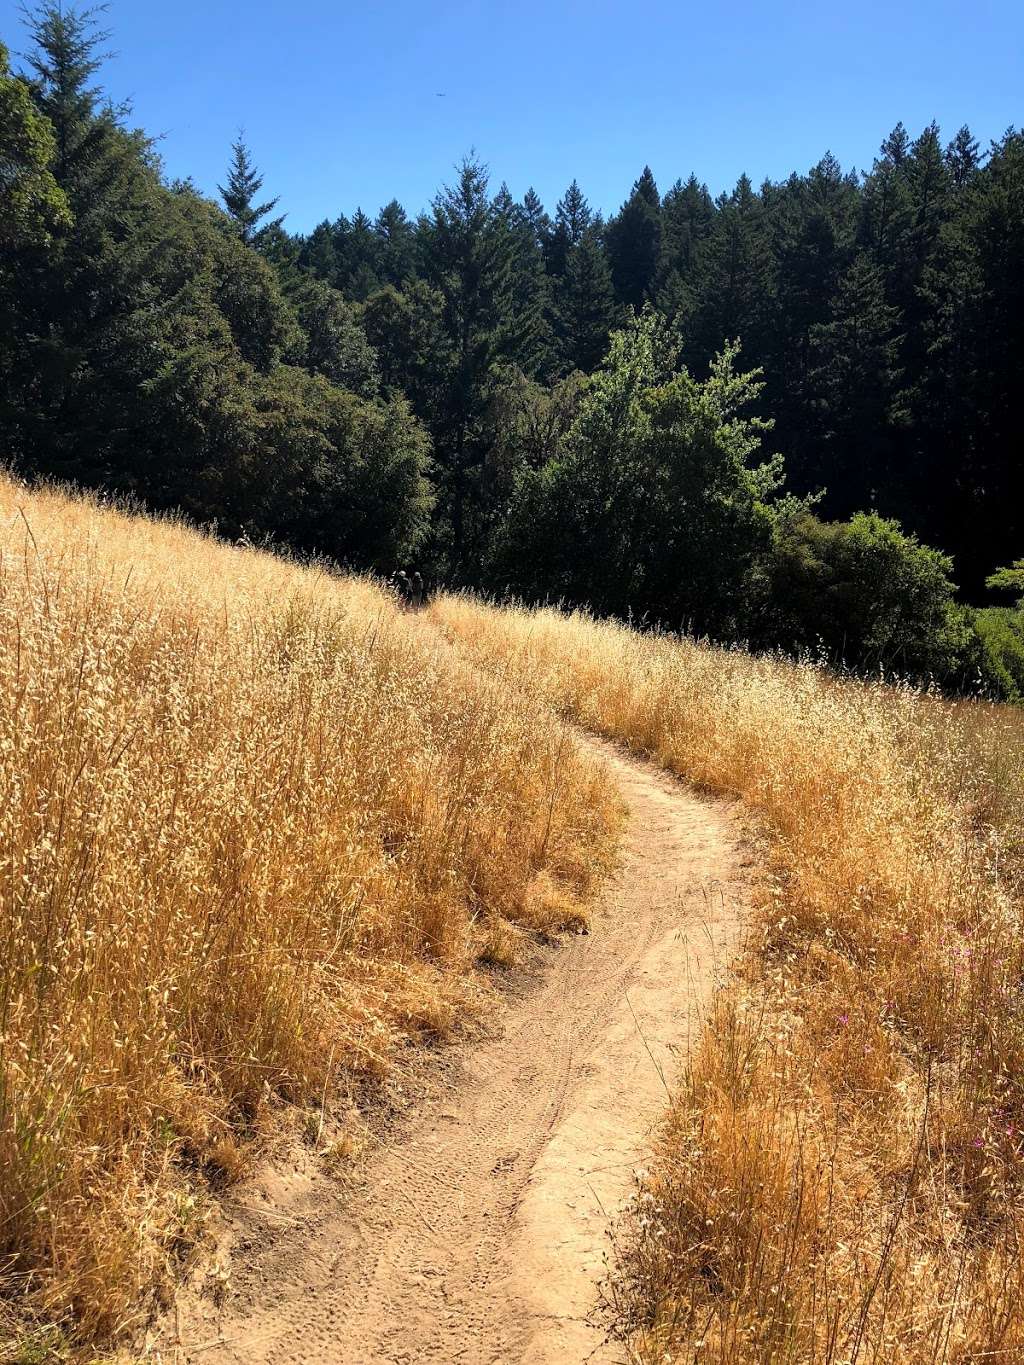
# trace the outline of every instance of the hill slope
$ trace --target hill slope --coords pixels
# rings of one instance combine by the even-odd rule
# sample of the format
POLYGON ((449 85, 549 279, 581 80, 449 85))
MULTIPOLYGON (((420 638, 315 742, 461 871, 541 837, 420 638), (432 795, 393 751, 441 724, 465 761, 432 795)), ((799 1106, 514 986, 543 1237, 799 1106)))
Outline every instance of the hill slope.
POLYGON ((577 922, 613 841, 618 809, 600 767, 580 753, 548 711, 512 685, 485 678, 369 582, 347 580, 86 501, 26 489, 0 480, 0 757, 3 785, 0 893, 0 1276, 4 1295, 87 1338, 122 1331, 201 1232, 204 1189, 243 1168, 249 1142, 279 1122, 283 1105, 318 1106, 336 1073, 374 1077, 386 1067, 393 1038, 448 1033, 475 1001, 467 973, 478 956, 510 957, 517 932, 577 922))

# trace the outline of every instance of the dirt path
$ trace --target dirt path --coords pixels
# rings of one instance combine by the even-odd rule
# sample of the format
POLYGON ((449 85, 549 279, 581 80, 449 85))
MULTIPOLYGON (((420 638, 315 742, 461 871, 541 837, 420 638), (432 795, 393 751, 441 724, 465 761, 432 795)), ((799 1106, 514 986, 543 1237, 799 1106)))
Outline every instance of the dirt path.
POLYGON ((592 932, 553 949, 523 997, 508 1005, 494 1038, 462 1047, 394 1145, 387 1145, 368 1162, 364 1186, 342 1205, 314 1187, 279 1217, 280 1233, 239 1269, 216 1321, 181 1321, 180 1359, 200 1365, 411 1362, 579 1365, 623 1359, 594 1320, 614 1216, 628 1198, 646 1134, 665 1106, 663 1074, 672 1077, 716 978, 738 940, 743 894, 743 850, 725 805, 697 798, 657 769, 628 758, 608 743, 587 740, 610 764, 630 809, 623 866, 594 917, 592 932))

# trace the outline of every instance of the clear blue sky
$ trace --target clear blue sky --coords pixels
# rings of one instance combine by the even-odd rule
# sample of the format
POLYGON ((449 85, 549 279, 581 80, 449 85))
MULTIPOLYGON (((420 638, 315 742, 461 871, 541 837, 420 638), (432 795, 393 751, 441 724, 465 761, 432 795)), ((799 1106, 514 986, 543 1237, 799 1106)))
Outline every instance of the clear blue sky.
MULTIPOLYGON (((169 175, 188 175, 213 194, 240 126, 292 231, 361 206, 372 215, 394 195, 414 214, 426 205, 462 154, 473 147, 518 198, 533 183, 550 210, 574 175, 595 208, 614 211, 647 161, 663 189, 692 169, 717 193, 746 171, 755 182, 806 169, 830 149, 847 169, 868 167, 879 142, 900 118, 914 136, 934 116, 948 138, 966 121, 983 143, 1024 120, 1024 4, 1019 0, 864 0, 856 4, 801 0, 676 3, 671 0, 389 0, 247 0, 113 0, 106 18, 115 55, 103 77, 112 96, 133 99, 137 124, 158 135, 169 175)), ((0 0, 0 36, 16 53, 25 46, 16 2, 0 0)))

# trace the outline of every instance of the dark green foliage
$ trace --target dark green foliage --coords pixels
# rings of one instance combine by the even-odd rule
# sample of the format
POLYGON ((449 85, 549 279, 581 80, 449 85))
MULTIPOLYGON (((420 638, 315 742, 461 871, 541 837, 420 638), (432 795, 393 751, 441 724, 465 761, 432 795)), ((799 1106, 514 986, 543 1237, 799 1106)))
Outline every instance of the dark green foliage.
POLYGON ((352 307, 338 291, 316 279, 309 279, 296 289, 291 300, 306 341, 302 356, 306 368, 324 376, 338 386, 364 397, 374 397, 379 387, 377 360, 352 307))
POLYGON ((440 530, 447 570, 458 578, 471 573, 481 559, 486 519, 482 512, 480 490, 489 437, 487 413, 494 394, 500 363, 530 354, 536 342, 533 311, 525 312, 516 292, 517 243, 513 229, 512 205, 489 199, 487 169, 478 161, 469 157, 460 165, 458 181, 435 198, 431 219, 423 226, 428 277, 443 297, 441 318, 449 359, 442 376, 432 430, 436 445, 445 452, 444 464, 438 468, 440 530))
POLYGON ((740 414, 758 393, 756 376, 734 371, 735 351, 728 350, 714 360, 709 378, 703 384, 678 367, 678 342, 656 314, 648 312, 613 336, 609 357, 583 394, 574 420, 542 467, 523 473, 503 532, 498 536, 491 577, 531 596, 560 595, 591 602, 599 611, 645 615, 724 634, 736 629, 746 612, 758 563, 770 540, 771 516, 766 504, 781 478, 777 460, 753 465, 766 424, 740 414))
POLYGON ((616 296, 621 303, 638 308, 654 297, 658 281, 662 249, 662 229, 660 197, 650 167, 645 167, 629 198, 607 228, 606 239, 616 296))
POLYGON ((377 274, 382 282, 400 287, 416 274, 416 240, 415 231, 404 210, 397 200, 392 200, 382 208, 374 225, 374 231, 378 244, 376 256, 377 274))
POLYGON ((555 223, 546 238, 546 262, 549 273, 556 278, 565 273, 568 254, 572 247, 579 246, 595 221, 588 202, 574 179, 562 199, 557 203, 555 223))
POLYGON ((534 191, 528 190, 522 204, 515 204, 504 185, 494 201, 507 236, 510 277, 506 327, 507 337, 503 351, 513 357, 529 373, 548 377, 554 368, 551 288, 545 267, 545 251, 551 228, 550 221, 534 191))
POLYGON ((371 295, 361 308, 362 324, 369 343, 374 349, 383 383, 390 391, 406 395, 417 415, 433 429, 441 427, 440 401, 445 385, 450 383, 454 360, 454 346, 445 322, 445 300, 443 294, 421 280, 411 280, 402 293, 390 285, 371 295))
POLYGON ((278 471, 279 483, 273 491, 275 532, 304 547, 353 565, 368 565, 384 572, 413 554, 426 534, 433 497, 425 474, 430 445, 402 398, 369 403, 328 383, 324 378, 282 366, 258 394, 260 456, 278 471))
POLYGON ((36 117, 52 132, 54 178, 71 211, 51 216, 48 233, 24 232, 0 264, 0 310, 6 323, 0 343, 0 410, 7 454, 24 474, 54 475, 137 495, 154 507, 176 507, 231 534, 284 535, 295 545, 382 568, 413 551, 426 532, 431 496, 426 477, 428 438, 400 396, 372 403, 378 384, 374 355, 349 304, 325 284, 298 276, 296 257, 278 223, 256 228, 269 206, 251 203, 259 182, 239 143, 230 218, 188 185, 164 186, 143 135, 128 131, 90 83, 98 68, 97 46, 103 39, 87 16, 46 4, 33 20, 36 117), (273 247, 273 265, 252 247, 273 247))
POLYGON ((862 501, 875 506, 883 489, 899 487, 900 471, 894 467, 899 432, 906 419, 901 400, 900 337, 896 333, 899 311, 887 304, 881 272, 866 255, 858 255, 836 283, 826 320, 809 326, 806 386, 809 407, 818 416, 818 438, 811 467, 831 494, 831 509, 849 515, 862 501))
POLYGON ((732 194, 719 197, 712 227, 699 253, 701 278, 692 322, 689 355, 707 357, 731 339, 740 338, 758 355, 764 352, 771 292, 771 258, 764 202, 754 191, 748 178, 743 175, 732 194))
POLYGON ((262 234, 281 227, 283 216, 274 219, 260 227, 261 220, 271 213, 278 202, 277 198, 260 203, 254 203, 263 185, 263 179, 253 163, 250 152, 240 135, 232 145, 232 158, 229 168, 227 186, 218 186, 228 215, 235 225, 241 240, 247 244, 258 244, 262 234))
POLYGON ((570 246, 566 254, 564 275, 555 282, 554 297, 556 327, 563 367, 588 372, 595 368, 604 356, 617 312, 610 271, 595 232, 588 228, 579 242, 570 246))
POLYGON ((918 677, 932 675, 944 681, 956 682, 971 659, 972 633, 963 609, 956 605, 951 559, 905 535, 896 522, 871 514, 857 514, 848 522, 825 523, 803 508, 777 519, 771 563, 771 598, 775 615, 770 636, 795 649, 824 649, 830 658, 860 669, 884 669, 918 677))

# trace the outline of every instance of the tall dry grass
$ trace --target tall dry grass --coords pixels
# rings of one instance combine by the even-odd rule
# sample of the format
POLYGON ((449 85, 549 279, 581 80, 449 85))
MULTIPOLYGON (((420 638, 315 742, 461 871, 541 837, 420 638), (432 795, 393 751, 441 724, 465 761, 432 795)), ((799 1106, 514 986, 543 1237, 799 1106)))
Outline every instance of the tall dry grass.
POLYGON ((739 795, 760 817, 771 851, 752 946, 736 982, 715 1004, 699 1050, 681 1078, 635 1207, 633 1249, 617 1289, 619 1325, 639 1359, 650 1362, 995 1362, 1024 1360, 1024 1187, 1024 933, 1024 712, 978 704, 950 705, 902 686, 837 681, 818 668, 752 657, 549 611, 496 610, 451 597, 433 608, 438 623, 496 675, 521 682, 588 727, 619 738, 698 784, 739 795))
POLYGON ((576 920, 608 853, 617 814, 606 780, 543 706, 514 684, 485 677, 460 660, 428 624, 404 615, 375 587, 205 539, 177 524, 155 522, 0 480, 0 1313, 15 1300, 91 1339, 129 1327, 189 1236, 203 1177, 235 1174, 244 1145, 278 1104, 319 1102, 335 1073, 378 1074, 396 1037, 445 1034, 470 996, 460 982, 479 955, 507 958, 515 933, 576 920))

